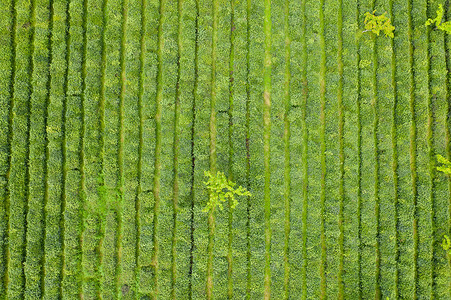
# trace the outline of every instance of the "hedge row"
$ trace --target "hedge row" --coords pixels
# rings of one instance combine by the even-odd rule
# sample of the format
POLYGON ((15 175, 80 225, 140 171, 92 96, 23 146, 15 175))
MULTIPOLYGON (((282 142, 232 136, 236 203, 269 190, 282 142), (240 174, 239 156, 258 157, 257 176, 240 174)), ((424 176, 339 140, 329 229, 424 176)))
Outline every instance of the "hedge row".
POLYGON ((46 111, 49 93, 48 89, 50 80, 49 75, 49 27, 50 13, 48 1, 36 1, 34 9, 34 17, 33 22, 35 25, 33 36, 33 46, 32 61, 33 65, 32 84, 33 88, 30 101, 30 121, 29 186, 26 241, 26 254, 24 270, 25 276, 25 299, 36 299, 42 297, 41 284, 43 251, 44 215, 44 210, 46 183, 46 111))
POLYGON ((397 289, 397 297, 404 298, 414 298, 415 287, 412 283, 415 279, 415 265, 414 258, 415 250, 413 233, 414 205, 414 175, 411 165, 413 166, 415 162, 414 142, 412 134, 415 131, 412 113, 413 88, 412 84, 413 76, 411 71, 412 63, 411 53, 412 49, 411 42, 412 34, 410 26, 410 5, 403 1, 396 1, 393 3, 392 18, 392 22, 396 29, 397 33, 394 38, 394 54, 396 73, 395 72, 396 91, 395 121, 396 151, 396 175, 398 184, 397 191, 398 198, 396 203, 397 207, 397 244, 398 250, 397 255, 397 276, 398 280, 397 289))
MULTIPOLYGON (((211 108, 214 115, 215 137, 216 146, 214 154, 216 163, 217 170, 224 172, 227 177, 231 179, 230 160, 230 156, 229 123, 232 111, 230 109, 230 83, 231 72, 230 68, 231 30, 231 20, 232 12, 231 1, 224 0, 212 1, 216 6, 213 13, 214 17, 213 22, 217 24, 213 26, 213 31, 212 51, 214 51, 214 74, 212 74, 212 99, 214 96, 214 107, 211 108)), ((213 298, 222 299, 228 298, 230 290, 230 272, 232 267, 229 255, 229 219, 231 211, 228 208, 228 203, 225 203, 224 210, 215 213, 215 230, 214 237, 212 273, 213 279, 213 298)), ((212 164, 209 168, 213 169, 212 164)))
POLYGON ((432 187, 431 166, 430 162, 433 158, 431 154, 430 141, 431 135, 428 123, 431 117, 429 108, 428 71, 429 66, 428 51, 428 28, 423 26, 427 16, 427 5, 426 1, 414 0, 412 3, 412 23, 414 51, 413 54, 413 62, 415 108, 416 138, 416 153, 417 157, 416 172, 417 180, 416 184, 417 194, 416 202, 417 238, 417 250, 416 297, 420 298, 425 297, 430 297, 432 294, 432 253, 433 249, 432 224, 432 187))
POLYGON ((250 227, 249 231, 250 249, 250 259, 248 284, 249 293, 246 297, 249 299, 263 298, 264 290, 265 250, 265 231, 264 198, 264 174, 265 170, 264 163, 264 157, 263 138, 264 134, 263 125, 263 77, 264 49, 265 37, 263 27, 263 22, 265 9, 263 1, 258 2, 252 1, 248 4, 248 17, 249 77, 248 81, 250 98, 249 107, 249 144, 250 162, 249 185, 251 194, 249 212, 250 210, 250 227))
POLYGON ((160 159, 156 166, 160 168, 159 175, 159 210, 154 212, 158 214, 157 236, 159 248, 158 253, 158 261, 159 267, 156 274, 158 281, 158 297, 165 299, 169 299, 174 278, 172 278, 172 241, 174 225, 173 214, 173 197, 174 163, 173 157, 174 127, 177 79, 178 45, 177 41, 178 29, 178 22, 177 1, 165 1, 163 12, 163 22, 161 28, 162 47, 160 68, 161 76, 158 83, 161 91, 157 102, 161 109, 161 114, 160 133, 157 129, 157 135, 160 134, 160 159))
MULTIPOLYGON (((432 134, 431 139, 432 155, 432 170, 431 174, 433 182, 432 195, 432 201, 433 259, 432 273, 433 279, 433 289, 432 294, 434 298, 446 298, 450 296, 450 283, 449 279, 450 273, 447 256, 440 245, 444 235, 449 233, 449 201, 448 178, 442 173, 436 171, 436 159, 435 154, 446 153, 447 147, 447 133, 449 105, 449 93, 446 87, 447 74, 446 55, 444 40, 446 33, 441 30, 435 30, 428 28, 429 39, 428 50, 428 57, 430 58, 429 73, 429 84, 430 106, 432 117, 432 134)), ((436 17, 437 6, 429 3, 427 11, 427 17, 432 18, 436 17)))
POLYGON ((29 132, 29 116, 30 104, 32 63, 31 62, 31 39, 33 30, 31 24, 31 2, 26 0, 15 2, 15 53, 14 86, 11 123, 12 129, 10 168, 8 180, 9 202, 9 216, 8 257, 7 268, 8 284, 6 296, 10 299, 18 299, 24 297, 24 273, 23 264, 25 256, 26 224, 26 219, 28 191, 28 176, 29 132))
POLYGON ((62 276, 62 298, 77 298, 81 291, 82 272, 81 265, 81 252, 80 241, 82 229, 82 210, 83 206, 81 190, 81 158, 80 154, 82 142, 83 115, 82 108, 82 72, 83 50, 83 1, 74 0, 69 3, 64 1, 54 2, 54 14, 59 22, 54 21, 53 30, 53 44, 52 57, 57 65, 67 57, 67 81, 65 121, 65 184, 64 188, 65 196, 65 203, 63 215, 64 245, 64 260, 62 276), (66 29, 68 25, 68 36, 66 36, 66 29))
MULTIPOLYGON (((375 48, 377 64, 376 77, 376 93, 377 125, 376 129, 378 170, 378 185, 377 189, 378 193, 379 213, 378 212, 379 222, 378 234, 380 269, 379 284, 381 298, 391 297, 396 297, 397 293, 397 284, 396 286, 397 274, 396 262, 397 256, 397 224, 396 220, 397 214, 397 181, 394 175, 395 170, 394 161, 394 152, 395 141, 393 135, 394 131, 394 109, 395 101, 393 76, 394 69, 392 40, 387 38, 380 38, 375 40, 375 48)), ((391 9, 389 1, 384 0, 380 0, 376 1, 375 10, 387 12, 387 16, 391 16, 391 9)))
POLYGON ((343 235, 343 270, 347 270, 343 274, 343 299, 361 298, 360 264, 361 260, 360 243, 360 228, 361 220, 360 213, 361 203, 363 200, 360 185, 360 179, 362 174, 360 153, 361 147, 361 130, 360 119, 366 116, 360 114, 361 107, 359 98, 360 86, 359 70, 358 66, 360 57, 358 50, 359 45, 355 37, 355 32, 359 23, 358 24, 359 13, 357 0, 342 2, 342 32, 341 30, 343 50, 342 54, 343 66, 342 90, 343 92, 343 109, 342 107, 344 121, 343 128, 343 147, 344 163, 343 167, 344 171, 343 178, 343 230, 341 234, 343 235))
MULTIPOLYGON (((8 228, 7 185, 7 173, 9 168, 10 138, 10 126, 9 113, 10 115, 13 81, 12 75, 13 69, 13 41, 14 37, 12 11, 12 1, 7 0, 0 3, 0 13, 3 16, 0 21, 0 109, 0 278, 3 279, 7 271, 6 264, 7 262, 6 257, 8 228)), ((0 295, 5 295, 6 291, 5 280, 0 281, 0 295)))
POLYGON ((174 173, 174 178, 177 182, 177 187, 174 187, 174 197, 177 193, 177 200, 173 208, 176 214, 176 218, 174 222, 173 260, 174 279, 173 284, 173 293, 171 297, 178 299, 189 296, 190 268, 191 232, 191 207, 193 199, 191 191, 192 175, 192 158, 191 154, 192 148, 193 112, 194 96, 193 92, 195 76, 196 4, 194 0, 185 1, 179 2, 178 45, 179 66, 178 75, 178 91, 176 100, 178 103, 176 110, 177 117, 176 128, 174 132, 174 136, 176 144, 174 146, 177 153, 177 174, 174 173))
POLYGON ((202 211, 208 200, 208 196, 204 184, 204 171, 211 169, 210 160, 210 132, 209 128, 211 111, 211 106, 210 99, 212 96, 211 92, 212 60, 213 3, 208 3, 205 1, 197 1, 197 76, 195 86, 195 106, 194 135, 193 139, 194 147, 193 151, 195 168, 194 171, 194 185, 193 189, 194 209, 194 238, 191 292, 191 298, 201 298, 206 296, 207 272, 207 259, 208 252, 207 248, 209 244, 209 233, 207 223, 207 218, 208 214, 202 211))
POLYGON ((308 275, 306 279, 306 290, 307 298, 319 298, 322 291, 325 287, 324 276, 324 269, 322 241, 323 227, 323 218, 322 213, 324 201, 324 195, 321 190, 323 182, 324 168, 323 156, 324 151, 322 138, 323 120, 322 112, 323 110, 323 92, 322 77, 324 65, 324 57, 322 51, 324 48, 324 40, 321 36, 322 34, 323 24, 320 23, 324 21, 320 16, 321 3, 317 1, 307 1, 305 10, 306 16, 306 35, 311 37, 306 44, 307 57, 306 76, 308 91, 306 109, 306 121, 308 137, 308 149, 307 153, 308 175, 307 213, 306 244, 307 253, 306 260, 306 271, 308 275))
MULTIPOLYGON (((248 96, 249 87, 247 82, 248 76, 248 58, 249 52, 247 36, 247 26, 248 22, 247 13, 247 2, 233 0, 231 5, 233 20, 229 27, 231 37, 230 78, 230 107, 231 123, 229 128, 230 140, 229 158, 230 176, 237 185, 240 185, 249 189, 249 173, 246 141, 249 135, 248 112, 249 99, 248 96)), ((249 197, 240 197, 238 205, 229 213, 228 250, 228 256, 230 260, 231 268, 231 273, 228 278, 228 293, 231 298, 243 297, 247 296, 248 276, 248 250, 248 232, 249 226, 248 211, 249 197)))
MULTIPOLYGON (((376 105, 377 101, 375 72, 377 68, 377 61, 375 58, 375 36, 368 34, 364 34, 360 39, 359 44, 360 62, 359 60, 360 76, 360 109, 361 141, 361 195, 360 218, 360 245, 361 257, 360 266, 361 270, 360 275, 362 294, 362 298, 369 298, 374 296, 378 289, 379 259, 379 247, 377 238, 378 230, 378 216, 379 200, 377 192, 378 182, 378 169, 376 135, 377 116, 376 105)), ((359 7, 359 28, 363 27, 363 14, 368 11, 373 11, 373 6, 372 1, 364 1, 359 7)))
POLYGON ((323 211, 326 252, 327 256, 325 261, 326 283, 325 291, 327 295, 338 298, 343 295, 342 287, 340 282, 342 273, 342 264, 343 239, 340 239, 341 229, 341 222, 343 221, 342 210, 343 192, 342 169, 339 167, 343 165, 342 148, 343 137, 342 86, 340 70, 341 57, 338 57, 340 49, 339 40, 341 34, 339 27, 342 20, 337 18, 337 12, 341 10, 340 1, 325 1, 323 17, 324 27, 323 39, 325 39, 325 49, 324 53, 325 57, 325 88, 325 99, 323 100, 325 119, 324 131, 325 145, 324 161, 325 165, 325 180, 323 188, 325 200, 323 211))
POLYGON ((116 0, 114 1, 107 1, 104 12, 104 16, 103 49, 104 62, 105 64, 103 74, 103 105, 102 136, 103 154, 102 167, 103 191, 101 203, 105 206, 105 219, 103 223, 102 258, 101 271, 102 276, 100 284, 102 297, 107 298, 113 298, 117 295, 118 245, 119 230, 118 225, 120 216, 119 213, 119 207, 121 196, 119 190, 120 185, 119 162, 120 122, 121 63, 122 39, 122 1, 116 0))
POLYGON ((137 276, 138 294, 144 296, 149 296, 154 287, 154 277, 155 273, 152 263, 153 254, 154 210, 154 197, 153 193, 154 177, 155 151, 156 130, 155 117, 156 104, 155 103, 157 88, 158 57, 159 41, 158 37, 160 1, 156 0, 146 1, 146 5, 143 11, 142 21, 144 22, 143 30, 144 42, 142 55, 143 59, 142 90, 143 92, 141 106, 141 126, 142 134, 141 157, 140 192, 138 196, 139 206, 139 216, 138 223, 139 233, 138 256, 137 260, 138 270, 137 276))
POLYGON ((306 86, 305 85, 306 68, 305 25, 305 1, 301 2, 297 1, 290 1, 289 6, 289 30, 291 55, 290 60, 291 65, 290 72, 291 78, 289 95, 291 107, 289 115, 290 127, 290 152, 291 206, 289 246, 290 276, 289 280, 290 284, 290 295, 299 295, 305 300, 305 266, 304 253, 305 248, 303 231, 305 223, 304 216, 305 208, 304 204, 307 183, 305 175, 307 171, 306 156, 306 147, 307 145, 305 137, 306 132, 305 115, 306 86))
POLYGON ((120 249, 119 294, 125 299, 132 299, 136 297, 136 293, 135 278, 137 245, 136 216, 136 202, 139 186, 139 176, 138 172, 140 159, 139 155, 140 137, 140 115, 141 65, 141 52, 142 1, 137 1, 131 0, 124 3, 124 20, 123 60, 123 68, 124 72, 121 77, 122 81, 121 104, 121 150, 120 155, 121 173, 121 227, 119 249, 120 249))
POLYGON ((101 176, 101 146, 100 142, 101 127, 99 109, 102 98, 101 92, 102 88, 102 76, 103 26, 103 2, 99 0, 90 0, 85 2, 84 13, 85 25, 84 40, 84 51, 83 74, 84 78, 83 85, 83 143, 82 156, 83 160, 82 171, 82 184, 84 205, 82 243, 83 294, 89 299, 94 299, 99 291, 99 275, 100 255, 99 251, 100 231, 102 213, 99 189, 99 183, 101 176))

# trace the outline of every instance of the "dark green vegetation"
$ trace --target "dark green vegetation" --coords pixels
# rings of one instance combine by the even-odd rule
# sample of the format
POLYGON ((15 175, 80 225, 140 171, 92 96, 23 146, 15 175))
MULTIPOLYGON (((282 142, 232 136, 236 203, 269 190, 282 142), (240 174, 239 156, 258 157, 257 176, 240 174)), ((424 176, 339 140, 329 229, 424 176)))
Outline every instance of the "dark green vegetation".
POLYGON ((451 35, 433 26, 425 26, 426 20, 436 18, 440 3, 444 7, 440 25, 451 21, 449 0, 64 0, 0 0, 0 300, 7 299, 322 299, 451 299, 451 255, 442 249, 443 236, 451 236, 451 181, 439 168, 436 155, 451 159, 451 35), (225 202, 223 210, 204 212, 209 196, 203 172, 224 172, 227 179, 250 191, 250 196, 240 196, 236 208, 225 202), (393 38, 364 33, 365 12, 383 12, 395 28, 393 38))

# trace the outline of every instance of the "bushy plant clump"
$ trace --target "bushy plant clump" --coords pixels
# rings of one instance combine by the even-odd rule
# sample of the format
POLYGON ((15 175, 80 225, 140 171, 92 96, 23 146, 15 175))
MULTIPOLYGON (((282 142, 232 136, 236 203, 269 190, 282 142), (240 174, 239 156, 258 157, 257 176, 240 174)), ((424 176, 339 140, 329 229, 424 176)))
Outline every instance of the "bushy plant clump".
POLYGON ((212 174, 208 171, 204 171, 204 175, 208 177, 207 182, 204 182, 206 186, 210 193, 209 201, 203 211, 206 212, 213 210, 214 211, 218 206, 221 210, 223 209, 222 202, 224 202, 228 199, 231 200, 231 208, 234 209, 238 203, 234 195, 245 196, 251 196, 251 193, 241 186, 236 189, 234 187, 236 184, 229 180, 225 177, 224 173, 218 171, 216 174, 212 174))

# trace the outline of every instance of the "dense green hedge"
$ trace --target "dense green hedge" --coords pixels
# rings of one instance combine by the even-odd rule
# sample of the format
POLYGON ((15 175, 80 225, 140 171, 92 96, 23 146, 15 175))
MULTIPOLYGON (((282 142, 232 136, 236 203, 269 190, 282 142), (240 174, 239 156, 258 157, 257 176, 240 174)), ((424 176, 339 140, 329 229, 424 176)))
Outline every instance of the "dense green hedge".
POLYGON ((414 257, 415 249, 413 232, 414 204, 414 183, 411 165, 414 166, 415 161, 414 134, 414 125, 412 113, 413 104, 412 67, 411 47, 412 30, 410 26, 410 22, 411 18, 408 13, 410 10, 410 5, 404 1, 395 1, 393 4, 392 17, 392 22, 396 29, 396 33, 394 39, 394 53, 396 73, 395 74, 396 91, 395 122, 396 150, 397 158, 396 164, 397 166, 396 173, 398 185, 397 192, 398 197, 397 204, 397 234, 398 238, 397 243, 398 247, 397 258, 398 279, 397 292, 398 297, 403 298, 413 298, 415 290, 414 280, 415 274, 415 264, 414 257))
POLYGON ((114 298, 117 293, 118 238, 120 233, 118 231, 118 224, 120 216, 118 211, 120 198, 119 189, 119 163, 120 123, 119 119, 120 113, 120 92, 122 36, 122 1, 118 0, 114 1, 107 1, 104 12, 103 53, 105 66, 103 72, 103 120, 102 143, 103 147, 102 174, 104 192, 102 202, 105 207, 105 218, 103 222, 102 259, 101 272, 102 276, 100 284, 102 297, 107 298, 114 298))
POLYGON ((7 264, 8 270, 8 289, 6 294, 9 299, 21 299, 24 295, 24 273, 23 264, 25 256, 26 224, 27 200, 29 191, 28 186, 29 179, 27 162, 29 151, 29 117, 31 86, 31 75, 32 71, 31 54, 32 45, 31 44, 32 31, 31 20, 31 2, 26 0, 15 2, 15 35, 14 39, 15 43, 15 60, 12 115, 11 122, 12 130, 10 167, 8 180, 9 200, 9 213, 8 260, 7 264))
POLYGON ((208 3, 204 1, 197 1, 198 14, 197 19, 198 29, 197 44, 197 80, 195 88, 195 103, 194 136, 193 138, 194 146, 193 152, 195 161, 193 194, 194 204, 194 241, 191 292, 192 298, 205 297, 206 293, 207 263, 207 248, 209 241, 209 235, 207 223, 207 214, 201 210, 206 206, 208 197, 203 183, 204 179, 204 171, 211 168, 209 161, 210 157, 209 153, 210 145, 210 132, 209 128, 211 107, 210 103, 211 93, 211 79, 212 73, 211 68, 212 60, 212 39, 213 3, 208 3))
POLYGON ((264 288, 265 250, 265 237, 264 200, 264 174, 265 170, 264 166, 263 143, 263 79, 264 47, 265 36, 263 31, 264 5, 262 2, 248 1, 249 59, 249 80, 248 82, 250 91, 249 116, 249 132, 250 164, 249 185, 251 194, 249 212, 250 210, 250 223, 249 235, 250 243, 249 286, 249 292, 248 299, 263 298, 264 288))
POLYGON ((67 54, 67 77, 65 123, 65 184, 64 189, 65 193, 64 228, 64 261, 62 279, 62 298, 75 298, 81 291, 81 254, 80 242, 82 226, 82 211, 83 205, 81 191, 81 159, 80 155, 83 123, 82 114, 82 78, 83 36, 83 1, 73 0, 69 4, 64 1, 54 2, 53 12, 59 17, 54 21, 53 30, 52 56, 55 66, 61 63, 67 54), (70 26, 66 37, 66 26, 70 26), (68 16, 66 14, 68 8, 68 16))
POLYGON ((155 119, 155 111, 156 107, 155 103, 157 87, 156 80, 157 76, 158 56, 158 35, 159 13, 159 1, 151 0, 153 1, 146 1, 147 6, 143 14, 143 18, 145 25, 143 29, 144 40, 143 51, 143 71, 142 81, 143 89, 141 113, 142 133, 141 164, 140 184, 141 190, 138 196, 139 206, 139 218, 138 222, 139 234, 138 255, 137 262, 138 266, 137 281, 139 294, 144 295, 150 295, 154 287, 154 277, 155 273, 152 266, 153 242, 154 198, 153 194, 155 151, 156 128, 155 119))
POLYGON ((326 294, 338 298, 343 292, 339 280, 342 280, 341 275, 340 263, 342 260, 342 246, 343 241, 340 237, 341 231, 340 224, 342 216, 341 206, 343 199, 343 190, 342 171, 340 167, 345 159, 340 156, 343 139, 342 132, 343 128, 342 87, 340 69, 339 63, 342 57, 338 57, 341 45, 339 45, 339 36, 341 36, 339 29, 340 15, 337 19, 337 11, 340 11, 340 1, 325 1, 323 18, 324 22, 325 56, 325 87, 324 112, 325 123, 324 128, 325 150, 324 158, 325 168, 325 180, 323 189, 325 200, 324 209, 324 224, 326 255, 325 267, 326 277, 326 294))
POLYGON ((44 210, 46 183, 46 107, 48 100, 49 93, 48 89, 50 80, 49 75, 49 27, 50 13, 48 1, 39 1, 35 3, 34 20, 35 27, 33 37, 33 49, 32 60, 33 66, 32 83, 33 89, 30 101, 30 135, 29 172, 30 179, 29 184, 29 189, 27 223, 27 233, 26 254, 24 270, 25 274, 25 299, 36 299, 42 296, 41 292, 42 261, 44 253, 41 251, 43 247, 44 221, 44 210))
MULTIPOLYGON (((0 109, 0 221, 0 278, 3 279, 7 271, 6 258, 8 228, 7 185, 7 173, 9 168, 10 138, 10 133, 9 116, 11 108, 11 99, 13 83, 12 73, 13 67, 13 40, 14 34, 13 30, 12 5, 12 1, 7 0, 0 3, 0 13, 3 16, 0 21, 0 109)), ((5 296, 6 290, 5 281, 3 280, 0 283, 0 294, 5 296)))
MULTIPOLYGON (((449 201, 448 178, 442 173, 435 170, 435 154, 446 153, 449 141, 447 134, 449 106, 449 92, 446 86, 447 75, 446 54, 444 40, 445 32, 441 30, 428 29, 429 38, 428 51, 428 57, 430 58, 429 73, 429 82, 430 108, 433 121, 431 125, 432 134, 431 139, 432 153, 431 164, 432 170, 431 174, 433 182, 432 189, 432 200, 433 264, 432 268, 433 284, 432 296, 437 299, 450 297, 450 283, 449 279, 450 273, 447 256, 440 245, 444 235, 449 233, 449 201)), ((427 18, 434 18, 436 15, 437 6, 429 2, 427 13, 427 18)))
POLYGON ((417 244, 416 271, 416 295, 418 298, 425 297, 430 297, 432 290, 432 253, 433 247, 432 224, 432 178, 430 160, 433 159, 430 152, 430 131, 428 126, 430 115, 429 105, 428 74, 429 61, 428 56, 428 29, 424 25, 425 20, 427 20, 427 5, 426 1, 416 0, 412 2, 412 23, 413 37, 412 41, 414 45, 413 58, 413 62, 415 109, 416 139, 416 168, 417 176, 416 187, 417 191, 416 200, 416 210, 415 214, 416 220, 417 244))
MULTIPOLYGON (((362 298, 370 298, 374 296, 378 287, 378 261, 379 253, 377 236, 378 230, 378 197, 377 193, 378 181, 378 172, 376 134, 377 115, 376 114, 376 79, 375 74, 377 67, 377 62, 375 58, 375 36, 370 33, 361 36, 359 43, 359 47, 360 59, 359 63, 360 75, 360 109, 361 141, 361 179, 360 234, 360 250, 361 254, 360 267, 360 274, 362 298)), ((359 28, 363 27, 363 14, 368 11, 373 11, 373 5, 372 1, 363 1, 359 7, 359 28)))
POLYGON ((343 270, 347 270, 343 274, 343 297, 346 299, 360 298, 361 294, 360 267, 361 258, 360 249, 360 209, 362 200, 360 187, 361 167, 361 159, 360 152, 361 148, 360 101, 359 97, 360 87, 359 71, 358 67, 360 56, 357 51, 358 45, 354 35, 358 25, 359 10, 358 12, 358 1, 354 0, 352 1, 343 1, 342 10, 343 23, 341 33, 343 41, 343 88, 343 116, 344 120, 343 131, 343 153, 344 157, 343 192, 343 270))

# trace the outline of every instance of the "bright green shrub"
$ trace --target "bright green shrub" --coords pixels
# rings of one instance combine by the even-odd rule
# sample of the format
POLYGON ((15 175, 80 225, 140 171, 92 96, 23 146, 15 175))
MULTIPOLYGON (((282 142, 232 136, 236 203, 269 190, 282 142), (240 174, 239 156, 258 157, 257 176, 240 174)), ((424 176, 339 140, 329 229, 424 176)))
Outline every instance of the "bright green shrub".
POLYGON ((438 166, 437 169, 437 170, 449 175, 451 175, 451 162, 447 159, 439 154, 437 154, 436 157, 437 157, 437 161, 442 164, 442 166, 438 166))
POLYGON ((209 171, 205 171, 204 175, 208 177, 207 182, 204 182, 206 186, 210 193, 209 201, 206 206, 203 210, 205 212, 211 211, 215 211, 217 206, 221 210, 223 209, 222 202, 225 202, 228 198, 232 203, 230 208, 234 209, 238 203, 234 195, 245 196, 251 196, 251 193, 241 186, 234 190, 235 183, 227 179, 223 173, 219 171, 213 176, 209 171))
POLYGON ((443 250, 448 251, 448 252, 451 256, 451 242, 450 238, 446 235, 444 235, 443 240, 441 245, 443 249, 443 250))
POLYGON ((444 31, 449 34, 451 34, 451 21, 446 22, 442 23, 442 19, 444 15, 444 10, 442 5, 440 3, 437 11, 437 15, 436 18, 432 19, 430 19, 430 18, 426 21, 425 26, 428 26, 435 23, 436 27, 437 28, 444 31))
POLYGON ((385 16, 385 13, 381 15, 377 16, 375 14, 376 10, 374 10, 373 13, 366 12, 365 15, 365 19, 364 21, 366 30, 363 32, 370 31, 371 31, 377 35, 379 35, 380 31, 383 31, 385 35, 390 37, 393 38, 394 36, 393 31, 395 27, 391 25, 390 19, 385 16))

